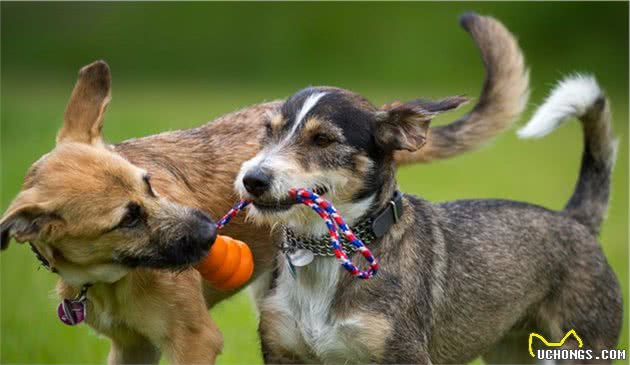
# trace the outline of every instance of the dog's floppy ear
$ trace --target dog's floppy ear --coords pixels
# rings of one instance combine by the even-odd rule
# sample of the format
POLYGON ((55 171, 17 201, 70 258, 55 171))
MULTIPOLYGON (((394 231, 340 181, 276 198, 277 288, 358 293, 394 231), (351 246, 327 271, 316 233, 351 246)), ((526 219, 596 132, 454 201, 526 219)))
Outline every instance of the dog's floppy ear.
POLYGON ((467 98, 460 96, 455 96, 436 101, 432 101, 424 99, 419 99, 404 103, 398 102, 394 102, 384 105, 378 113, 378 122, 375 135, 377 143, 384 149, 388 151, 400 150, 415 151, 422 147, 426 142, 430 122, 434 116, 442 112, 453 109, 466 102, 467 98))
POLYGON ((84 67, 80 70, 78 79, 69 100, 64 116, 64 124, 57 136, 57 143, 61 143, 67 141, 79 142, 91 144, 97 144, 101 142, 101 132, 105 110, 110 100, 111 90, 111 75, 109 67, 106 62, 99 60, 84 67))
POLYGON ((25 190, 16 198, 0 221, 0 248, 3 250, 7 248, 12 237, 18 242, 34 241, 45 236, 49 236, 60 228, 60 224, 63 224, 63 220, 52 212, 48 212, 46 208, 40 204, 29 202, 29 196, 33 193, 25 190))

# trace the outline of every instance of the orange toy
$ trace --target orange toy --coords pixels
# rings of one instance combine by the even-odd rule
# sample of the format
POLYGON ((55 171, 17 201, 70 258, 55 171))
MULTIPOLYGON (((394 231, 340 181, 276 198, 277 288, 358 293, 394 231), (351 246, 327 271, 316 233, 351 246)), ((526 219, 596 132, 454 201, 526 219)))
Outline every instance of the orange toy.
POLYGON ((208 256, 195 267, 205 279, 218 289, 224 291, 235 289, 245 284, 252 277, 254 265, 252 253, 247 244, 243 242, 224 235, 218 235, 211 248, 208 256))

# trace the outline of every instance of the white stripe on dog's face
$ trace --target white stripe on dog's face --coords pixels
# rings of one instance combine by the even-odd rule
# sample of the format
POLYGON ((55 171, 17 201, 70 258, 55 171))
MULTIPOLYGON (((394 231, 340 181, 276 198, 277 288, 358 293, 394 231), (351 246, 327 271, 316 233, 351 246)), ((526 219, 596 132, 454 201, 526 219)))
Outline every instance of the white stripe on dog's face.
POLYGON ((325 91, 319 93, 315 93, 307 97, 304 102, 299 112, 296 117, 293 125, 291 129, 284 139, 274 149, 274 153, 282 147, 288 144, 291 140, 299 128, 303 123, 306 116, 313 108, 322 97, 326 95, 325 91))
POLYGON ((316 93, 309 96, 305 101, 301 109, 296 118, 295 123, 291 131, 287 136, 287 139, 291 138, 297 129, 300 124, 302 123, 304 118, 308 113, 326 93, 321 91, 320 93, 316 93))

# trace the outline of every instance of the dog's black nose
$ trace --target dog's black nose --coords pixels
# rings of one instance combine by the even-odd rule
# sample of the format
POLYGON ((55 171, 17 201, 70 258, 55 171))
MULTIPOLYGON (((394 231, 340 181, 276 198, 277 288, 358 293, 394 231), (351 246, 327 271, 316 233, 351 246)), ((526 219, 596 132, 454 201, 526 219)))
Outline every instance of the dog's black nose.
POLYGON ((209 248, 214 242, 216 238, 217 232, 216 225, 210 217, 204 213, 200 211, 195 211, 195 215, 198 220, 197 228, 192 231, 192 237, 193 241, 197 242, 205 247, 209 248))
POLYGON ((269 188, 272 180, 272 176, 263 170, 259 168, 255 168, 246 173, 243 179, 243 183, 247 191, 255 197, 259 197, 266 192, 269 188))

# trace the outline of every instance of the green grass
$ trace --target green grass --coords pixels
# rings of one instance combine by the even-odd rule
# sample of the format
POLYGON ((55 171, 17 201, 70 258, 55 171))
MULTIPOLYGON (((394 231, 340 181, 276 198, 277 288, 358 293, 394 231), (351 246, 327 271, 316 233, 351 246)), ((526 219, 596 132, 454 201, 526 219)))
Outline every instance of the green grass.
MULTIPOLYGON (((430 164, 405 167, 400 170, 399 181, 403 191, 417 194, 435 202, 463 198, 505 198, 532 202, 551 208, 561 208, 571 194, 577 175, 582 145, 578 123, 573 123, 542 140, 522 141, 516 139, 513 132, 506 133, 481 150, 449 160, 430 164)), ((70 327, 60 324, 55 313, 57 300, 52 293, 56 277, 44 270, 38 270, 38 263, 26 245, 14 245, 0 256, 1 329, 0 363, 103 363, 108 351, 108 341, 95 335, 87 326, 70 327)), ((183 85, 160 88, 155 85, 133 85, 114 83, 114 97, 106 119, 104 134, 112 141, 198 125, 214 117, 242 106, 287 95, 292 90, 279 86, 272 88, 256 85, 228 87, 221 85, 183 85)), ((4 209, 19 189, 21 178, 30 164, 53 147, 55 136, 72 80, 25 82, 19 78, 4 77, 3 82, 1 141, 2 163, 2 205, 4 209)), ((601 241, 611 264, 620 279, 626 304, 628 281, 628 147, 627 104, 618 103, 613 106, 616 113, 615 130, 621 141, 617 166, 614 173, 611 208, 602 232, 601 241)), ((225 349, 218 361, 224 364, 248 364, 261 363, 254 311, 247 295, 239 294, 215 307, 211 313, 225 336, 225 349)), ((381 90, 361 90, 376 102, 385 102, 389 95, 407 96, 428 94, 439 95, 447 92, 439 90, 381 90)), ((628 341, 626 325, 618 348, 627 348, 628 341)), ((615 100, 623 100, 624 93, 611 96, 615 100)), ((440 122, 452 119, 452 115, 440 118, 440 122)), ((540 94, 534 93, 533 100, 540 100, 540 94)), ((466 88, 476 84, 471 81, 466 88)))

